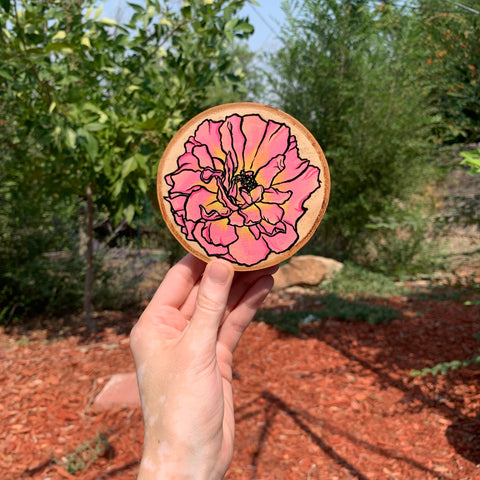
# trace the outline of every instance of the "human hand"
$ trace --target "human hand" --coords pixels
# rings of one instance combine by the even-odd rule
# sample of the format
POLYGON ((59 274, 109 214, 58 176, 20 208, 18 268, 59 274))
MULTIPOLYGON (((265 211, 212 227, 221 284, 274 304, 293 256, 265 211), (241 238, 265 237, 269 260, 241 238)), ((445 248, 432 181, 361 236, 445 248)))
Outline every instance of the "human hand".
POLYGON ((230 263, 216 259, 207 265, 190 255, 188 255, 170 270, 132 331, 130 341, 136 367, 145 426, 144 447, 138 480, 161 479, 207 479, 211 480, 223 478, 233 457, 234 425, 234 413, 232 389, 232 355, 242 334, 273 285, 272 275, 277 267, 256 271, 235 273, 230 263))

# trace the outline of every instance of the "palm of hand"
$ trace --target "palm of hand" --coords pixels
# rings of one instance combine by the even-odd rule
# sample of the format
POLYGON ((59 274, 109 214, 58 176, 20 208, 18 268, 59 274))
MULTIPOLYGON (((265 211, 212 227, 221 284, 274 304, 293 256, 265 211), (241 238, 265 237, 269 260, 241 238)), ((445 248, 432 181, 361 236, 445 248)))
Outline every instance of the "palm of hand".
POLYGON ((272 281, 270 275, 276 269, 238 274, 233 279, 232 288, 222 292, 213 285, 208 286, 208 278, 199 287, 205 264, 189 256, 170 271, 132 332, 131 341, 136 364, 145 423, 145 438, 146 450, 153 450, 163 463, 177 456, 181 458, 187 452, 199 452, 198 457, 202 461, 191 468, 195 478, 201 478, 199 469, 206 468, 207 478, 222 478, 230 462, 233 453, 234 419, 232 388, 232 355, 241 335, 271 287, 272 281))

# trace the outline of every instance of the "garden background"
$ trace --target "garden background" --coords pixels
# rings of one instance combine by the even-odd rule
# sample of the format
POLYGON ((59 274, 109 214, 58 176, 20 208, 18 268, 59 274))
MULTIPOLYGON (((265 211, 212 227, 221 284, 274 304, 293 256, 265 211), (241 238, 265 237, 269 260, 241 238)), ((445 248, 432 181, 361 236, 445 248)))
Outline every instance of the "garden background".
POLYGON ((156 200, 155 175, 164 148, 182 124, 208 107, 238 100, 271 104, 291 114, 309 128, 324 149, 331 170, 332 190, 328 212, 310 243, 300 252, 332 258, 343 263, 341 273, 314 286, 275 290, 247 332, 236 354, 234 386, 237 400, 237 447, 229 478, 480 479, 479 296, 480 272, 480 6, 477 1, 424 0, 393 2, 358 0, 294 0, 282 2, 282 26, 262 15, 262 25, 275 33, 276 49, 256 52, 248 41, 254 28, 247 14, 259 12, 252 0, 135 1, 114 18, 105 17, 101 4, 88 0, 0 0, 0 245, 1 401, 0 467, 12 478, 135 478, 141 449, 142 419, 138 408, 93 409, 94 398, 113 374, 133 369, 127 333, 168 267, 184 254, 163 225, 156 200))

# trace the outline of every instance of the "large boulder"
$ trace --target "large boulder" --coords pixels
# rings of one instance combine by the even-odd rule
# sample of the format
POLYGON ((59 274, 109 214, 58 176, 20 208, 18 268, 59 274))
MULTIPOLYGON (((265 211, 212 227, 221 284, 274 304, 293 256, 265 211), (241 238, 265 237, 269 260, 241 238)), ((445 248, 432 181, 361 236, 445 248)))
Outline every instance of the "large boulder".
POLYGON ((274 275, 275 283, 274 289, 282 289, 297 285, 307 285, 316 286, 322 281, 333 277, 343 266, 343 264, 335 260, 323 257, 311 255, 299 255, 292 258, 289 263, 282 265, 276 274, 274 275))

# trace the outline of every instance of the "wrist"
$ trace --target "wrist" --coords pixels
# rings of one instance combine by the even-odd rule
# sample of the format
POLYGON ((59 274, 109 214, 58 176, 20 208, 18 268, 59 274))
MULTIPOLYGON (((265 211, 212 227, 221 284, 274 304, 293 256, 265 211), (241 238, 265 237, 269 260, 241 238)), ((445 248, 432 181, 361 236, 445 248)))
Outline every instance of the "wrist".
POLYGON ((182 453, 181 449, 171 448, 167 448, 165 444, 156 449, 151 449, 145 448, 143 452, 138 475, 137 480, 157 480, 160 478, 163 480, 222 480, 226 472, 218 472, 215 464, 211 464, 208 459, 203 456, 189 452, 182 453))

